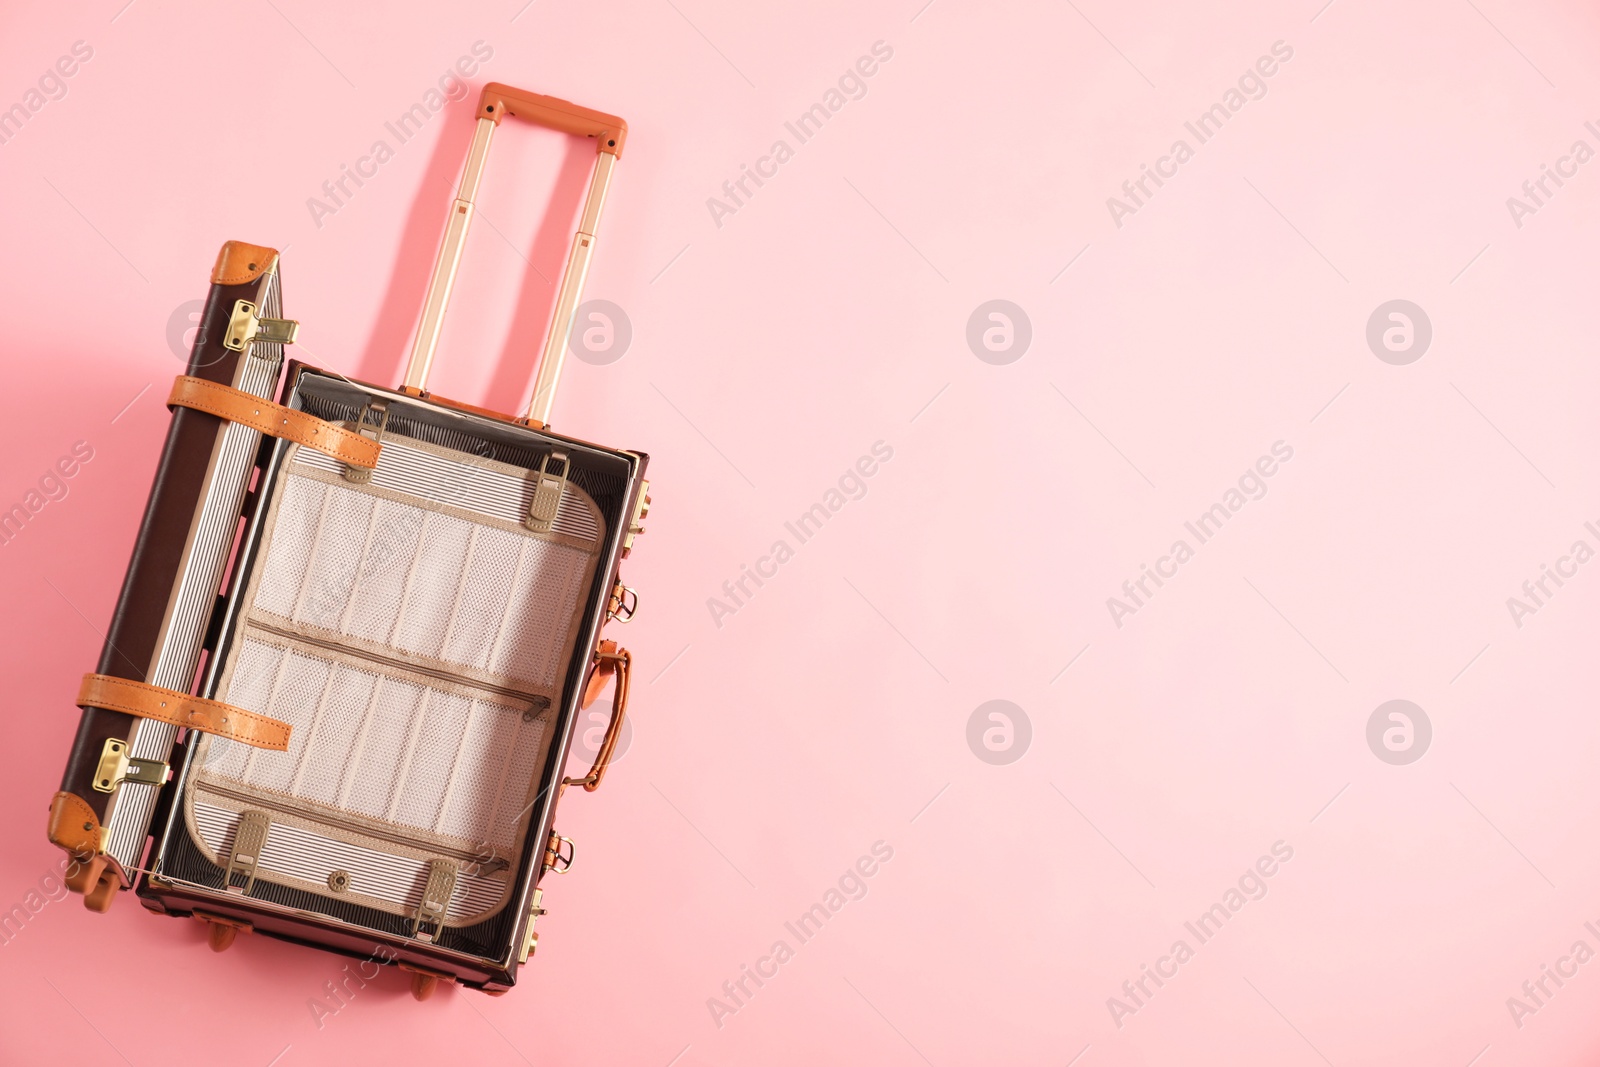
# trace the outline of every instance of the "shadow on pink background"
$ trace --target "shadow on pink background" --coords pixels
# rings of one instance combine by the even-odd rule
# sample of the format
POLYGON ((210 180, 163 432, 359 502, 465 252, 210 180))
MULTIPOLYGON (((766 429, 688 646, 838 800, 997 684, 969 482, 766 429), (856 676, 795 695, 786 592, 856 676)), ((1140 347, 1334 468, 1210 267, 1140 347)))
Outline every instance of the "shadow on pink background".
MULTIPOLYGON (((1600 570, 1574 543, 1600 551, 1592 255, 1597 230, 1600 152, 1599 17, 1585 4, 1472 2, 1189 5, 753 5, 492 3, 365 12, 288 0, 235 9, 111 3, 0 12, 0 109, 21 102, 79 41, 90 52, 0 144, 0 325, 9 385, 0 401, 0 512, 20 503, 79 441, 93 456, 0 547, 12 756, 0 784, 0 1062, 332 1064, 458 1060, 672 1064, 1586 1064, 1599 1048, 1600 954, 1600 719, 1593 715, 1600 570), (585 296, 623 308, 633 341, 614 363, 570 359, 554 425, 577 436, 652 453, 653 519, 624 571, 642 606, 623 636, 639 663, 631 747, 596 795, 568 797, 556 824, 580 846, 572 874, 548 880, 539 954, 506 998, 450 989, 420 1006, 390 972, 333 1001, 344 959, 256 937, 212 955, 197 924, 146 915, 130 895, 99 917, 54 890, 43 821, 74 729, 76 680, 96 659, 168 420, 161 404, 218 245, 232 237, 282 248, 286 312, 303 322, 299 358, 386 385, 397 381, 472 122, 470 99, 492 79, 624 114, 631 125, 585 296), (307 205, 479 41, 491 52, 470 83, 320 226, 307 205), (1368 320, 1395 299, 1421 309, 1432 340, 1379 357, 1368 320), (1411 701, 1430 726, 1420 757, 1416 732, 1369 744, 1369 720, 1389 700, 1411 701), (985 350, 983 305, 1001 299, 1026 315, 1031 341, 985 350), (1229 116, 1203 142, 1186 127, 1220 102, 1229 116), (830 117, 803 140, 788 127, 819 103, 830 117), (829 518, 804 540, 789 528, 817 504, 829 518), (1219 503, 1226 515, 1203 540, 1187 528, 1219 503)), ((440 394, 509 410, 524 403, 590 155, 558 137, 505 126, 498 138, 433 383, 440 394)))

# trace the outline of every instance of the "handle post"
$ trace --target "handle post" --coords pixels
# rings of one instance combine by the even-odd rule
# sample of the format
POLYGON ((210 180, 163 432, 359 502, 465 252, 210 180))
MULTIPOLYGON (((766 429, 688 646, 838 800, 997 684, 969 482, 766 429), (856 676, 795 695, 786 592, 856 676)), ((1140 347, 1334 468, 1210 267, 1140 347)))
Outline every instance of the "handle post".
POLYGON ((596 158, 596 165, 577 232, 567 261, 540 361, 533 394, 525 417, 529 422, 547 425, 563 366, 577 307, 585 282, 596 239, 595 234, 617 156, 601 151, 596 158))
POLYGON ((477 123, 456 199, 452 205, 445 235, 424 302, 423 312, 414 341, 403 385, 405 391, 420 395, 426 391, 426 384, 469 229, 475 210, 474 203, 481 180, 496 122, 481 118, 477 123))

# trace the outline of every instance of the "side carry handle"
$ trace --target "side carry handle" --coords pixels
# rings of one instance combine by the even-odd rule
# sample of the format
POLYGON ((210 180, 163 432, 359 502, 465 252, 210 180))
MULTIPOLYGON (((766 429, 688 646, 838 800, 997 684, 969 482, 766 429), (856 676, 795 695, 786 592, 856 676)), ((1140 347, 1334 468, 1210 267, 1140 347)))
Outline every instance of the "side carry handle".
POLYGON ((627 126, 622 119, 559 99, 517 89, 498 83, 486 84, 480 97, 477 126, 423 307, 402 390, 413 395, 426 395, 426 384, 461 257, 492 136, 506 115, 570 134, 594 138, 596 142, 596 162, 580 220, 560 284, 552 318, 539 363, 533 396, 522 421, 540 427, 547 426, 574 318, 593 251, 596 230, 613 169, 626 140, 627 126))
POLYGON ((609 640, 603 640, 596 651, 594 666, 585 687, 581 705, 586 708, 601 691, 607 678, 615 675, 612 710, 603 740, 589 773, 581 778, 564 777, 562 781, 563 791, 567 786, 579 785, 589 792, 595 791, 601 783, 614 753, 625 719, 630 687, 632 661, 630 653, 609 640))

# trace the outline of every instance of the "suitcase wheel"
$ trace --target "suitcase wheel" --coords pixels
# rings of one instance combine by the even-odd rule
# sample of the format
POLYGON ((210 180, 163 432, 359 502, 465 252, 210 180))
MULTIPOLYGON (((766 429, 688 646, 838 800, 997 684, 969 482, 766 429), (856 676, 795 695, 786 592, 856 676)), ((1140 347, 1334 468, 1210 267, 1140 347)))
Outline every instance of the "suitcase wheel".
POLYGON ((106 855, 97 855, 86 860, 74 860, 71 871, 65 876, 64 881, 68 889, 76 893, 87 894, 97 886, 108 862, 106 855))
POLYGON ((120 882, 114 871, 103 869, 94 888, 85 894, 84 903, 88 910, 98 913, 106 913, 112 904, 120 887, 120 882))
POLYGON ((196 919, 205 923, 207 928, 206 935, 207 943, 214 952, 222 952, 229 948, 234 942, 238 933, 242 930, 246 933, 253 932, 250 924, 242 921, 218 917, 198 910, 190 914, 196 919))
POLYGON ((436 975, 411 972, 411 993, 417 1001, 425 1001, 432 996, 438 984, 439 979, 436 975))
POLYGON ((488 996, 497 997, 503 996, 510 991, 507 989, 483 989, 478 990, 488 996))
POLYGON ((211 949, 215 952, 223 952, 233 944, 237 934, 237 927, 214 922, 208 922, 207 941, 211 949))

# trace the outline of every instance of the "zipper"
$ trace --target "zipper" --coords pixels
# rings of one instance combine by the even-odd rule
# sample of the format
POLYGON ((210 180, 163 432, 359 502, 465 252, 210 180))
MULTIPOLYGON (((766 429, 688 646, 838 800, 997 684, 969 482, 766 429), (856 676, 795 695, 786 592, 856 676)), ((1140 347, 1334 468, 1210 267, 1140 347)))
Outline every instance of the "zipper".
POLYGON ((195 788, 258 808, 321 823, 355 834, 432 853, 436 855, 455 859, 481 874, 488 874, 509 867, 509 861, 492 853, 486 858, 484 853, 489 850, 470 851, 452 848, 398 833, 377 830, 351 822, 328 817, 294 805, 271 801, 235 790, 208 780, 197 780, 195 788))
POLYGON ((330 640, 311 637, 269 624, 251 620, 246 623, 246 629, 255 629, 294 642, 353 657, 392 670, 447 682, 478 691, 490 693, 530 704, 539 710, 547 709, 551 703, 550 698, 542 695, 485 682, 448 671, 415 665, 399 659, 371 652, 330 640))

